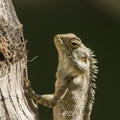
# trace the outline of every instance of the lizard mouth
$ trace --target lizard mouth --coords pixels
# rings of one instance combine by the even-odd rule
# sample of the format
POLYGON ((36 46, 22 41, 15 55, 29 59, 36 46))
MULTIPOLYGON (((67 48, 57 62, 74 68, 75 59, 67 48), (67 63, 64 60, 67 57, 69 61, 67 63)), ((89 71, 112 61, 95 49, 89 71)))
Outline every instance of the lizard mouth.
POLYGON ((62 45, 63 45, 63 42, 60 36, 61 35, 56 35, 54 39, 55 45, 57 48, 62 45))
POLYGON ((54 40, 55 46, 59 54, 61 54, 62 53, 63 55, 63 50, 64 52, 65 48, 63 40, 62 40, 60 35, 56 35, 54 38, 54 40))

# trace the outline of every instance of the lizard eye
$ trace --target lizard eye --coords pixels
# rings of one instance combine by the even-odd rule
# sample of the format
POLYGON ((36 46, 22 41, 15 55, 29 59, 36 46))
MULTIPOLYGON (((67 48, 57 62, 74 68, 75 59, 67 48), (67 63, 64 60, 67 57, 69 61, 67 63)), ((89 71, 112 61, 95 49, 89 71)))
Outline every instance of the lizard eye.
POLYGON ((76 48, 80 47, 80 45, 81 45, 79 40, 75 39, 71 39, 73 40, 70 40, 70 46, 75 49, 78 49, 76 48))

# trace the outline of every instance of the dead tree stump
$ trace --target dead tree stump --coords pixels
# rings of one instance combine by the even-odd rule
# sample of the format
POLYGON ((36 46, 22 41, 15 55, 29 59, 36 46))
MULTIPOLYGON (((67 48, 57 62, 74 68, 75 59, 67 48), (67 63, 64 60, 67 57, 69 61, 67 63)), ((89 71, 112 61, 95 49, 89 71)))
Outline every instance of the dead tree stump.
POLYGON ((33 103, 33 102, 30 97, 25 94, 24 85, 24 79, 27 79, 28 75, 27 74, 27 61, 26 46, 26 42, 24 41, 22 24, 20 23, 18 19, 11 0, 0 0, 0 120, 37 120, 38 118, 37 113, 37 109, 33 103))

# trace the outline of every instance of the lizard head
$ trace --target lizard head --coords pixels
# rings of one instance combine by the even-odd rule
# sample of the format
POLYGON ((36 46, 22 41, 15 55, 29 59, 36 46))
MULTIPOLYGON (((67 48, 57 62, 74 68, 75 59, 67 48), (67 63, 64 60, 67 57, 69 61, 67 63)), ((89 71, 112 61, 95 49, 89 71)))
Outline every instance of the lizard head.
POLYGON ((80 39, 81 38, 79 38, 75 35, 71 33, 67 33, 69 34, 62 34, 56 35, 54 39, 55 45, 57 49, 59 57, 60 68, 62 68, 63 70, 63 68, 68 70, 69 71, 73 72, 74 71, 79 74, 78 71, 82 73, 86 72, 87 70, 88 72, 89 66, 89 59, 90 57, 88 48, 86 48, 80 39))

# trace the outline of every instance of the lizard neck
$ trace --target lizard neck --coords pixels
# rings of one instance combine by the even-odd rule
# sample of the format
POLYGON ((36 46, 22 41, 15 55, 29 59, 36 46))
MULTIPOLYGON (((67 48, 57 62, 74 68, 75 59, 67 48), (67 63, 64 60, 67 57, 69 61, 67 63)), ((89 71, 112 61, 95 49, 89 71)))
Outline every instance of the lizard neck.
POLYGON ((81 71, 75 62, 74 63, 73 57, 66 53, 62 53, 64 52, 60 53, 59 52, 59 56, 58 59, 59 57, 58 61, 59 59, 58 64, 57 73, 56 78, 58 76, 62 76, 62 78, 66 78, 64 77, 69 76, 73 77, 78 76, 82 74, 86 74, 85 72, 83 73, 81 71))

